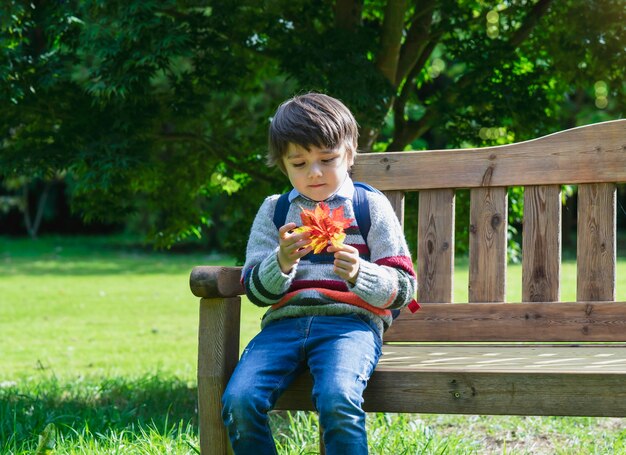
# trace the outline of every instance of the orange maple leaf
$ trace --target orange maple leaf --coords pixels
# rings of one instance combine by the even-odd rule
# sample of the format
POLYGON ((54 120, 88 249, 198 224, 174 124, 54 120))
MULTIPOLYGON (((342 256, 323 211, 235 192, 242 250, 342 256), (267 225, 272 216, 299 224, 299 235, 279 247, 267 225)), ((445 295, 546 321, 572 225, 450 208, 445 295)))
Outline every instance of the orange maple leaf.
POLYGON ((303 225, 293 230, 296 232, 309 232, 311 241, 308 246, 313 247, 313 253, 317 254, 323 251, 330 243, 334 246, 338 247, 343 244, 346 235, 343 230, 348 227, 354 219, 349 219, 344 217, 344 211, 343 207, 339 207, 331 211, 326 203, 319 202, 313 211, 302 208, 301 217, 303 225))

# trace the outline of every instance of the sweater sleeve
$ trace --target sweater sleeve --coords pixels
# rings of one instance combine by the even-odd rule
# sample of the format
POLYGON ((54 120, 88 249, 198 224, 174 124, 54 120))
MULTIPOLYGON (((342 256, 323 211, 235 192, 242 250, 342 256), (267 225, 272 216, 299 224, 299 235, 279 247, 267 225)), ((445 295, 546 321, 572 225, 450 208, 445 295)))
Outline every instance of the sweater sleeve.
POLYGON ((401 225, 391 205, 385 196, 380 194, 372 192, 368 194, 370 208, 371 226, 367 241, 370 252, 370 261, 361 259, 359 272, 355 285, 350 287, 350 290, 367 302, 374 306, 387 309, 398 309, 404 307, 412 301, 417 288, 417 282, 413 264, 401 225))
POLYGON ((276 303, 285 295, 295 275, 297 266, 288 274, 283 273, 278 262, 277 254, 279 245, 278 240, 278 231, 273 221, 273 217, 278 195, 267 197, 258 211, 253 223, 247 245, 245 262, 242 274, 242 279, 246 293, 251 302, 259 306, 269 306, 276 303))

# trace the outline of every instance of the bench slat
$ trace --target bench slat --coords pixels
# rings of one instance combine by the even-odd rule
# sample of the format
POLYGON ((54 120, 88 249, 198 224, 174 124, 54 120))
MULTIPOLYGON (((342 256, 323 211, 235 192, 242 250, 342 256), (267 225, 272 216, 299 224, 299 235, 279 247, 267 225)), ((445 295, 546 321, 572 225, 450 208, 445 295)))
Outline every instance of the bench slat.
POLYGON ((626 302, 537 302, 535 303, 480 303, 458 304, 423 304, 421 309, 415 314, 405 311, 396 319, 391 327, 385 334, 385 342, 402 341, 425 342, 477 342, 481 341, 506 342, 591 342, 626 341, 626 302))
POLYGON ((475 188, 470 191, 470 210, 469 255, 470 260, 469 271, 469 302, 504 302, 506 285, 506 253, 507 231, 507 188, 475 188))
POLYGON ((616 188, 614 184, 587 184, 578 186, 578 225, 577 248, 577 301, 606 301, 615 300, 616 234, 616 188))
POLYGON ((551 302, 558 301, 560 297, 561 236, 561 188, 558 184, 548 186, 529 186, 524 189, 524 212, 522 250, 522 301, 527 302, 551 302))
POLYGON ((607 344, 573 345, 554 345, 534 344, 530 345, 512 344, 459 344, 417 345, 403 344, 385 345, 384 353, 377 368, 388 370, 419 371, 444 371, 452 369, 464 372, 478 371, 496 373, 507 371, 514 372, 525 372, 570 373, 583 371, 603 373, 615 373, 626 374, 626 345, 621 343, 616 345, 607 344))
POLYGON ((357 156, 351 172, 355 180, 364 181, 382 190, 395 190, 414 191, 439 188, 471 188, 487 186, 521 186, 532 185, 626 182, 626 141, 624 137, 626 129, 626 119, 584 126, 528 141, 502 146, 471 149, 422 151, 389 152, 384 154, 364 153, 357 156))
POLYGON ((419 193, 418 236, 418 256, 417 261, 419 289, 418 293, 420 302, 452 302, 453 293, 454 253, 454 217, 455 195, 453 190, 424 190, 419 193))

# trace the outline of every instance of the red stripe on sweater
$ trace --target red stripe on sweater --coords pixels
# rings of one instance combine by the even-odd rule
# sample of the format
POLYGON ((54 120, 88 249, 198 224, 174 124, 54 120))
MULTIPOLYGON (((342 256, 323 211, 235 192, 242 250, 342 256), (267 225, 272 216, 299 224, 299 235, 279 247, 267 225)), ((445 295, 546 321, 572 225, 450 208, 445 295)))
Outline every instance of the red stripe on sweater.
POLYGON ((405 271, 411 275, 411 276, 416 277, 416 274, 410 257, 406 256, 393 256, 379 259, 375 261, 376 264, 401 269, 405 271))
MULTIPOLYGON (((358 250, 359 254, 362 255, 369 255, 370 251, 366 244, 349 244, 347 243, 345 244, 353 247, 358 250)), ((327 250, 330 245, 329 245, 322 250, 321 254, 332 254, 327 251, 327 250)))
POLYGON ((303 289, 318 288, 328 289, 337 291, 348 292, 348 287, 344 281, 324 280, 294 280, 291 285, 288 292, 291 292, 303 289))
POLYGON ((346 244, 348 243, 345 244, 354 247, 359 253, 359 255, 369 255, 370 253, 370 251, 367 245, 365 244, 346 244))
MULTIPOLYGON (((391 311, 376 307, 371 305, 364 300, 360 298, 355 294, 351 292, 343 292, 320 288, 308 288, 330 298, 339 303, 346 303, 363 308, 379 316, 391 316, 391 311)), ((287 304, 293 297, 303 291, 301 290, 287 293, 278 303, 271 306, 275 310, 287 304)))

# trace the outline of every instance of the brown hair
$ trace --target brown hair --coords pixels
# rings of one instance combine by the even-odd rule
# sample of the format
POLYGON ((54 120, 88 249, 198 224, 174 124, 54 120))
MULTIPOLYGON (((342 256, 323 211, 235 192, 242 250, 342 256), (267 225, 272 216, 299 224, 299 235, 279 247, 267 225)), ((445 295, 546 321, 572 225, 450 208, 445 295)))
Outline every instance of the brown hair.
POLYGON ((346 146, 346 152, 349 164, 353 163, 357 148, 358 132, 358 125, 349 109, 340 101, 327 95, 319 93, 310 93, 303 95, 297 96, 282 103, 278 108, 271 122, 269 129, 269 150, 267 156, 267 162, 269 166, 278 166, 282 172, 286 173, 282 159, 288 148, 290 143, 301 146, 308 149, 312 146, 334 150, 342 145, 346 146))

